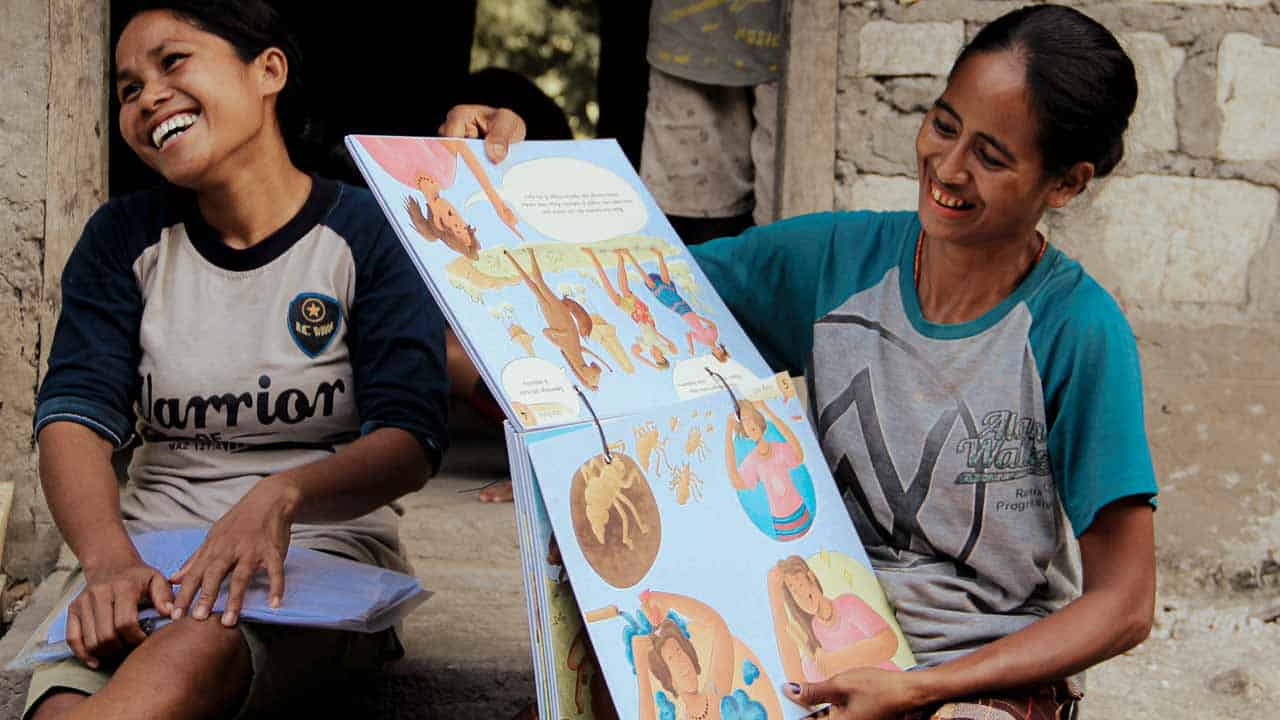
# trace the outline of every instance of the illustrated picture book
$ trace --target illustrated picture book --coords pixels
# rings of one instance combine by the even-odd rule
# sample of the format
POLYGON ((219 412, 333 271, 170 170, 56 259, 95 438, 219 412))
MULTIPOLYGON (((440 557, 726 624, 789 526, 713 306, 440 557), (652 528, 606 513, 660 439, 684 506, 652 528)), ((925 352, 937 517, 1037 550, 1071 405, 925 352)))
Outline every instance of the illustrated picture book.
POLYGON ((612 141, 523 142, 512 146, 503 163, 490 164, 479 141, 351 135, 346 144, 448 321, 504 409, 541 718, 699 719, 704 718, 804 718, 810 711, 786 701, 779 689, 783 682, 818 680, 852 667, 911 668, 915 662, 860 544, 790 376, 773 375, 612 141))

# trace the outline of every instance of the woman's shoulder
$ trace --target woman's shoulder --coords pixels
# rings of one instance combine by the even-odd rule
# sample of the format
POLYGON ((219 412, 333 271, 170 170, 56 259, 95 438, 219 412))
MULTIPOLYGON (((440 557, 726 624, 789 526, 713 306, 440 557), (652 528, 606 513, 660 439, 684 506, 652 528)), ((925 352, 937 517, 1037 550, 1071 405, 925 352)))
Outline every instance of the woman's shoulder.
POLYGON ((323 224, 346 241, 354 253, 360 254, 390 245, 399 245, 398 240, 374 194, 366 188, 344 182, 315 176, 316 192, 328 197, 329 209, 324 217, 323 224))
POLYGON ((101 205, 86 222, 77 246, 78 252, 90 252, 100 263, 104 256, 117 256, 128 264, 148 247, 158 242, 163 229, 181 222, 185 205, 188 201, 179 190, 167 187, 156 187, 112 198, 101 205))
POLYGON ((1052 264, 1041 284, 1028 300, 1035 324, 1057 326, 1079 330, 1104 326, 1120 326, 1128 329, 1128 322, 1120 305, 1111 293, 1096 280, 1077 260, 1054 248, 1048 258, 1052 264))
POLYGON ((1110 292, 1088 273, 1079 262, 1054 249, 1053 265, 1040 285, 1027 301, 1032 317, 1030 336, 1033 351, 1042 364, 1042 372, 1051 364, 1063 368, 1074 365, 1077 353, 1091 354, 1099 352, 1136 355, 1136 338, 1121 306, 1110 292), (1062 363, 1050 363, 1059 359, 1062 363))

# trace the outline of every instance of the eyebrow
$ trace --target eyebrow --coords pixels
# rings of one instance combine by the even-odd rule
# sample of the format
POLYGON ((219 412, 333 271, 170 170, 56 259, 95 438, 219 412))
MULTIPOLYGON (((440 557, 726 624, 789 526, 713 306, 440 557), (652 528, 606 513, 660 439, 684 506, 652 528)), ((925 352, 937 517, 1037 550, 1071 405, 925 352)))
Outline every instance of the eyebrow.
MULTIPOLYGON (((1016 156, 1011 152, 998 140, 990 134, 983 132, 978 132, 977 135, 983 139, 989 144, 994 147, 1008 159, 1012 161, 1016 160, 1016 156)), ((933 105, 953 116, 958 120, 963 121, 960 115, 951 105, 939 97, 933 105)))

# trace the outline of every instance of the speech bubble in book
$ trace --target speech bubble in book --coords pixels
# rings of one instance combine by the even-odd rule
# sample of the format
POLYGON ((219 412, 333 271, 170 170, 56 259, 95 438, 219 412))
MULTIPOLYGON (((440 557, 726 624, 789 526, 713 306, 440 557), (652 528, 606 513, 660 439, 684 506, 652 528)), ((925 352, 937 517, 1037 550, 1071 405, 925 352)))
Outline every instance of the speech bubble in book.
MULTIPOLYGON (((731 358, 723 362, 716 360, 711 354, 687 359, 677 362, 672 374, 672 381, 677 395, 681 401, 716 392, 724 392, 724 385, 714 376, 708 373, 708 369, 722 377, 734 388, 754 388, 762 382, 744 366, 731 358)), ((726 395, 726 403, 730 401, 726 395)))
POLYGON ((603 453, 590 458, 574 473, 570 493, 570 512, 576 537, 587 562, 606 583, 621 588, 635 585, 652 566, 661 544, 661 520, 657 504, 645 474, 633 458, 620 452, 612 451, 607 459, 603 453))
POLYGON ((515 410, 521 417, 521 421, 527 426, 542 425, 575 420, 580 417, 579 402, 572 385, 564 369, 540 358, 526 357, 508 363, 502 370, 501 384, 515 410))
MULTIPOLYGON (((595 242, 639 231, 647 224, 648 210, 636 189, 619 175, 601 166, 575 158, 555 157, 532 160, 514 165, 503 176, 498 192, 526 223, 548 238, 571 243, 595 242)), ((466 201, 467 206, 483 200, 478 192, 466 201)))

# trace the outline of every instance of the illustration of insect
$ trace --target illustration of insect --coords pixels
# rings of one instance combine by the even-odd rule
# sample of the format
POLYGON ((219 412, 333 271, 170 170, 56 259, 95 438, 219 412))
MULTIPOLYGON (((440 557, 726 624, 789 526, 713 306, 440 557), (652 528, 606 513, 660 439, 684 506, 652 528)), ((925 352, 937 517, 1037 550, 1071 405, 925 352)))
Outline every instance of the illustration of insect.
POLYGON ((701 489, 702 481, 693 472, 689 463, 676 468, 668 485, 668 489, 676 491, 676 500, 679 505, 685 505, 691 498, 695 501, 700 501, 702 497, 701 489))
POLYGON ((691 457, 695 457, 699 460, 705 460, 709 454, 709 450, 704 441, 701 429, 695 426, 691 429, 684 445, 685 455, 691 457))
POLYGON ((629 512, 641 533, 647 534, 649 531, 632 501, 625 495, 625 490, 632 488, 637 479, 638 472, 633 471, 631 466, 621 462, 607 462, 602 455, 589 460, 582 469, 586 483, 584 494, 585 512, 593 534, 600 544, 605 544, 605 531, 615 509, 622 524, 622 543, 629 549, 633 547, 630 531, 629 512))
POLYGON ((667 438, 661 436, 658 427, 650 420, 632 429, 641 466, 648 471, 660 471, 659 461, 669 467, 666 457, 667 438))

